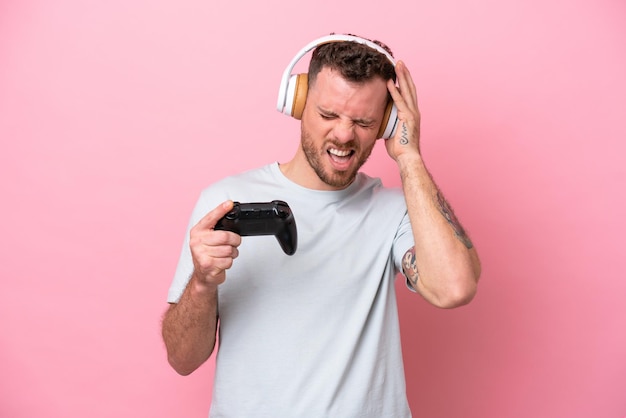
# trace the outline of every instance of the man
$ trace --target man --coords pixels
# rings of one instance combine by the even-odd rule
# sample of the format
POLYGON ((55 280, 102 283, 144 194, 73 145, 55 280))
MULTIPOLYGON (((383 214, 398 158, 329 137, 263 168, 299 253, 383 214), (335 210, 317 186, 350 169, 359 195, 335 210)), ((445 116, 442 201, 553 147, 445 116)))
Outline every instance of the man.
POLYGON ((191 218, 188 236, 168 298, 170 305, 163 319, 163 335, 171 366, 183 376, 192 372, 211 357, 219 330, 219 345, 211 417, 373 417, 410 417, 406 396, 394 284, 398 272, 404 273, 408 287, 438 307, 451 308, 468 303, 475 294, 481 267, 474 247, 424 165, 419 149, 420 121, 415 85, 402 60, 395 65, 376 44, 358 40, 321 43, 313 52, 308 75, 308 89, 301 119, 301 142, 292 160, 276 163, 221 180, 203 191, 191 218), (298 231, 298 249, 292 257, 284 254, 273 237, 241 237, 232 232, 213 230, 218 220, 232 208, 234 200, 242 202, 286 201, 293 211, 298 231), (398 165, 403 190, 384 188, 379 180, 358 171, 376 144, 389 99, 397 106, 397 128, 395 134, 384 142, 388 154, 398 165))

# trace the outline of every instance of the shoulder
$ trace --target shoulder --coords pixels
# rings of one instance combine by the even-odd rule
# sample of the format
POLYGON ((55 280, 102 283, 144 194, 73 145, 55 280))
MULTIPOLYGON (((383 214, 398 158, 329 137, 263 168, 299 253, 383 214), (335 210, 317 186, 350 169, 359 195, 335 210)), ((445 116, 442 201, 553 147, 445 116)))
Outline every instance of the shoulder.
POLYGON ((359 182, 359 188, 360 192, 371 193, 373 201, 383 204, 389 203, 390 204, 396 204, 405 205, 404 195, 402 189, 399 187, 389 187, 384 185, 379 177, 372 177, 362 172, 357 175, 357 182, 359 182))
POLYGON ((216 207, 221 203, 227 200, 237 200, 242 192, 249 193, 257 188, 260 183, 264 182, 268 182, 268 176, 272 175, 271 164, 221 178, 202 189, 197 200, 192 216, 192 221, 196 222, 209 211, 216 207))
POLYGON ((248 187, 252 187, 259 182, 267 181, 273 174, 273 164, 268 164, 263 166, 248 170, 235 174, 224 177, 210 184, 201 191, 201 196, 208 196, 218 193, 226 199, 230 199, 230 192, 235 189, 239 189, 248 187))

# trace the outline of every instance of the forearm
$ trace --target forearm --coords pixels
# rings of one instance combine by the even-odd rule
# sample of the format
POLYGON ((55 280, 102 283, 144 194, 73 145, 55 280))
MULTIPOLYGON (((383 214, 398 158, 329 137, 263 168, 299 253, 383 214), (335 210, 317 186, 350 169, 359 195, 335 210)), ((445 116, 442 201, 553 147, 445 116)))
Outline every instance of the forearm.
POLYGON ((403 189, 412 226, 415 243, 412 271, 407 275, 417 291, 433 304, 442 307, 453 307, 465 304, 471 300, 475 293, 480 271, 480 263, 475 248, 430 175, 419 153, 402 155, 397 159, 401 174, 403 189))
POLYGON ((217 322, 217 286, 209 286, 201 284, 194 275, 189 282, 181 298, 177 304, 172 304, 166 312, 162 324, 162 334, 167 350, 169 363, 180 375, 189 375, 209 358, 215 346, 217 322))

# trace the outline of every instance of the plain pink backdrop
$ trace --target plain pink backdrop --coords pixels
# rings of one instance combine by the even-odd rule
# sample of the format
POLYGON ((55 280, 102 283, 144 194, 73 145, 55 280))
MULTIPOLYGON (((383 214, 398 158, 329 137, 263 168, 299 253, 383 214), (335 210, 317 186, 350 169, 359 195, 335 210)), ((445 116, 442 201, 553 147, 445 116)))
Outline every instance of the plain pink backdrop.
MULTIPOLYGON (((167 364, 160 336, 160 319, 190 211, 200 190, 218 177, 292 156, 298 142, 299 124, 275 111, 277 88, 284 66, 305 43, 331 32, 355 33, 385 41, 408 65, 417 84, 422 115, 422 149, 429 168, 473 238, 484 264, 479 293, 470 306, 449 312, 436 309, 398 286, 409 397, 415 417, 614 417, 626 417, 626 255, 624 251, 626 100, 626 5, 622 0, 402 1, 394 3, 325 0, 307 4, 281 0, 232 2, 142 0, 97 2, 73 0, 0 0, 0 155, 2 214, 0 221, 0 275, 4 297, 0 309, 0 416, 10 418, 45 417, 205 417, 210 400, 212 361, 186 379, 175 374, 167 364)), ((399 185, 397 170, 380 145, 365 168, 391 186, 399 185)))

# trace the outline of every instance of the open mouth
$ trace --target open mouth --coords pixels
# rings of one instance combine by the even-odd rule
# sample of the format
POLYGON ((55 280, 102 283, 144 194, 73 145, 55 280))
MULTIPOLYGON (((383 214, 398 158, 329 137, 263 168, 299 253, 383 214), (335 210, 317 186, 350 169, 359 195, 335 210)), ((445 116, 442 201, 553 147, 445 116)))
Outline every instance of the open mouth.
POLYGON ((339 164, 344 164, 348 163, 355 152, 354 150, 341 150, 334 148, 330 148, 327 152, 332 160, 339 164))

